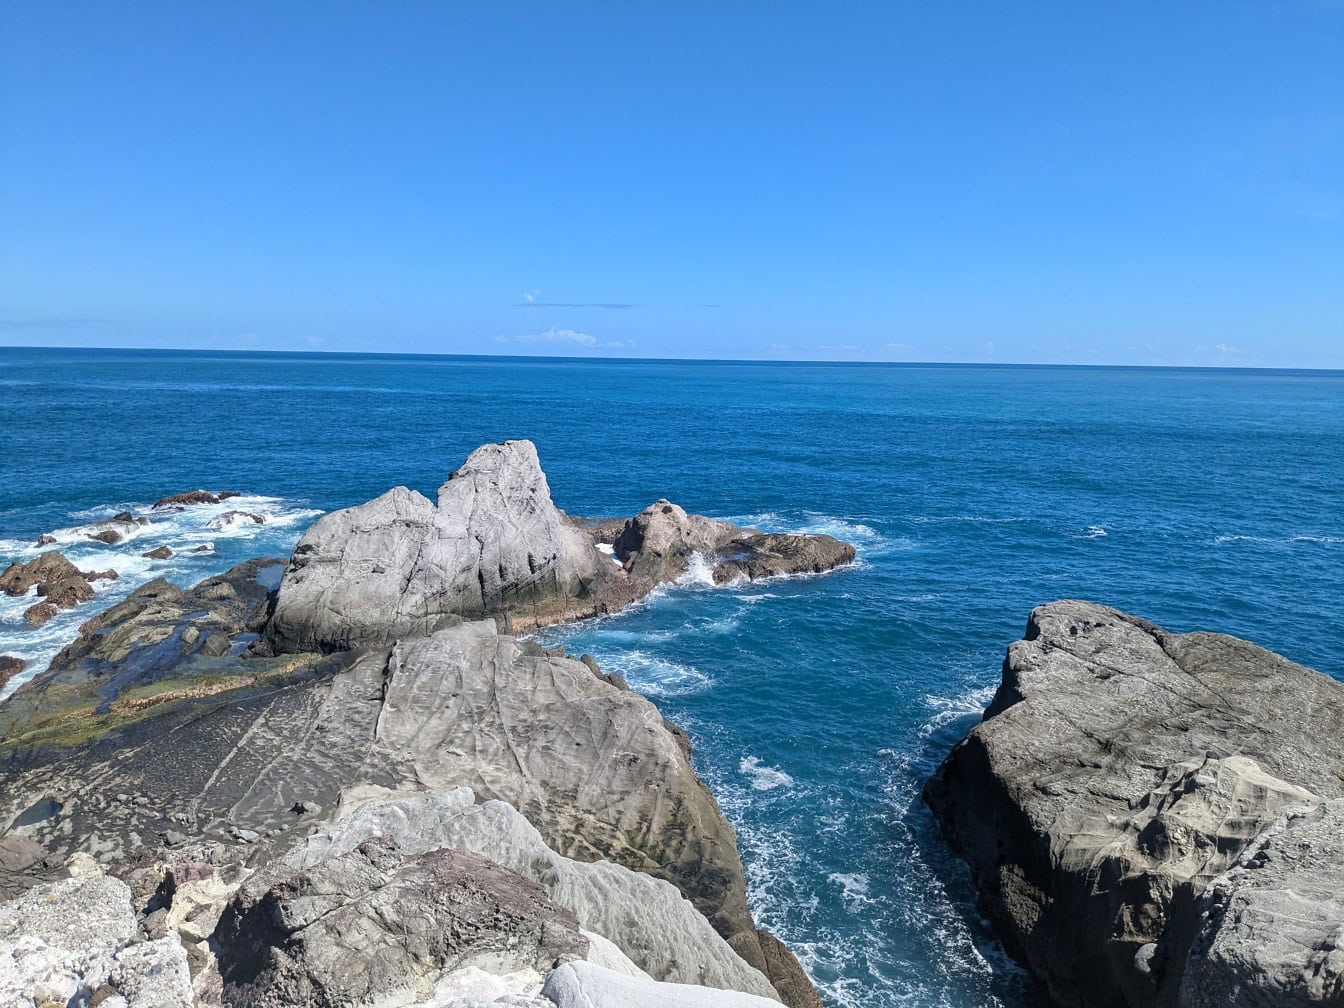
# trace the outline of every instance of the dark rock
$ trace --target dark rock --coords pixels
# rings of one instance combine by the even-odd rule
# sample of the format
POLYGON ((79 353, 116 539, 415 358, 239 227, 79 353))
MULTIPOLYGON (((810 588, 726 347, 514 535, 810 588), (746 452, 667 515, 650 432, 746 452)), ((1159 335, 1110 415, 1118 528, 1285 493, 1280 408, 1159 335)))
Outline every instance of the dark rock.
POLYGON ((8 655, 0 655, 0 690, 13 678, 27 667, 27 661, 20 657, 8 655))
POLYGON ((30 838, 17 833, 0 834, 0 902, 11 900, 33 886, 67 877, 68 873, 59 859, 53 859, 42 846, 30 838))
MULTIPOLYGON (((161 509, 173 507, 177 508, 196 505, 209 504, 218 504, 224 498, 217 494, 202 490, 196 490, 170 495, 160 499, 152 505, 153 509, 161 509)), ((237 494, 229 494, 229 496, 237 496, 237 494)))
POLYGON ((741 537, 715 552, 712 559, 714 580, 721 584, 744 578, 752 580, 774 576, 825 572, 853 562, 856 554, 853 546, 825 535, 775 534, 758 534, 741 537))
POLYGON ((95 592, 88 580, 79 573, 61 579, 52 583, 39 586, 39 595, 59 608, 71 608, 93 597, 95 592))
POLYGON ((34 605, 25 610, 23 614, 24 621, 34 628, 41 627, 58 613, 58 608, 50 602, 42 602, 34 605))
MULTIPOLYGON (((1281 816, 1344 796, 1344 685, 1244 641, 1212 633, 1175 634, 1103 606, 1070 601, 1041 606, 1032 613, 1024 640, 1010 646, 999 689, 983 721, 957 746, 925 788, 925 795, 951 844, 967 861, 990 916, 1010 952, 1034 973, 1059 1005, 1128 1008, 1190 1004, 1279 1005, 1341 1003, 1311 999, 1308 976, 1321 974, 1298 939, 1278 941, 1258 966, 1246 958, 1262 926, 1214 921, 1202 899, 1220 874, 1218 906, 1236 907, 1241 885, 1254 886, 1256 874, 1231 871, 1242 853, 1267 843, 1281 816), (1207 958, 1220 947, 1240 950, 1218 963, 1207 958)), ((1322 861, 1303 867, 1303 887, 1289 914, 1308 918, 1338 904, 1344 861, 1322 851, 1322 861)), ((1247 905, 1269 905, 1262 895, 1247 898, 1247 905)))
POLYGON ((209 545, 201 545, 194 548, 191 552, 197 553, 213 552, 213 547, 209 545))
POLYGON ((35 586, 54 583, 68 577, 82 576, 80 571, 60 551, 47 551, 28 563, 14 562, 0 574, 0 591, 14 598, 26 594, 35 586))
POLYGON ((404 859, 385 844, 372 839, 349 853, 307 869, 266 871, 247 881, 221 917, 213 938, 228 1006, 276 1006, 297 1004, 326 1008, 372 1003, 392 991, 426 989, 441 971, 476 965, 501 973, 525 969, 548 971, 556 964, 587 955, 589 946, 572 913, 555 904, 540 886, 477 855, 458 850, 440 850, 404 859))
POLYGON ((119 574, 114 568, 99 572, 83 572, 83 577, 90 582, 101 580, 106 580, 113 581, 119 579, 119 574))
POLYGON ((120 533, 114 530, 108 529, 99 532, 86 535, 86 538, 93 541, 98 541, 110 545, 115 545, 121 542, 123 537, 120 533))
POLYGON ((141 554, 142 557, 151 559, 164 560, 172 558, 174 554, 172 549, 166 546, 161 546, 147 552, 141 554))
POLYGON ((765 959, 764 972, 788 1008, 826 1008, 807 974, 791 950, 772 934, 763 929, 757 932, 765 959))
POLYGON ((54 536, 47 534, 43 534, 38 537, 35 544, 38 548, 48 545, 55 544, 58 540, 54 536))

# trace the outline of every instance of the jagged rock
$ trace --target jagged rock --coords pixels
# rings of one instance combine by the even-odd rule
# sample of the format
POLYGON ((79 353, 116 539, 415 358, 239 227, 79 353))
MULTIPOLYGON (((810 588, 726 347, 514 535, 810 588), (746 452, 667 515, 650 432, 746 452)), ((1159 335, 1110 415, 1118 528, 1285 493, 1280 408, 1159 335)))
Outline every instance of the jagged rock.
POLYGON ((59 608, 71 608, 93 597, 95 592, 88 580, 79 573, 39 587, 39 595, 59 608))
POLYGON ((542 885, 557 904, 573 912, 582 928, 607 938, 643 971, 655 979, 749 992, 773 999, 775 992, 763 974, 743 961, 673 885, 607 861, 584 863, 560 856, 548 847, 535 827, 507 803, 495 800, 478 804, 468 787, 394 795, 358 800, 373 789, 357 789, 344 797, 335 823, 298 843, 283 859, 294 868, 306 868, 347 852, 369 839, 381 837, 407 856, 447 847, 471 851, 542 885))
POLYGON ((123 538, 122 534, 113 529, 105 529, 95 533, 86 534, 85 538, 92 541, 97 541, 109 545, 115 545, 121 542, 123 538))
POLYGON ((853 562, 856 554, 853 546, 826 535, 772 534, 758 534, 741 537, 718 549, 711 558, 714 580, 720 584, 742 579, 754 580, 765 577, 822 572, 853 562))
POLYGON ((559 1008, 698 1008, 776 1008, 777 1002, 750 994, 636 978, 584 961, 564 963, 550 974, 542 991, 559 1008))
POLYGON ((211 520, 209 524, 211 528, 219 529, 226 528, 235 523, 250 521, 256 524, 265 524, 265 516, 239 510, 231 510, 211 520))
POLYGON ((49 534, 40 534, 35 543, 36 547, 40 548, 47 545, 51 545, 57 543, 58 540, 53 536, 49 534))
POLYGON ((340 650, 428 633, 468 618, 521 609, 543 603, 560 603, 557 619, 577 611, 593 611, 604 580, 612 576, 613 565, 603 559, 584 534, 568 523, 554 506, 533 445, 527 440, 481 446, 439 489, 437 504, 402 486, 365 504, 325 515, 300 540, 282 581, 267 636, 278 651, 340 650))
POLYGON ((1243 851, 1232 868, 1211 882, 1200 899, 1200 931, 1191 949, 1181 984, 1179 1008, 1261 1008, 1266 1005, 1344 1006, 1344 800, 1338 799, 1284 814, 1243 851))
MULTIPOLYGON (((925 796, 954 848, 967 860, 987 910, 1009 950, 1041 980, 1057 1004, 1095 1008, 1144 1008, 1176 1004, 1200 921, 1200 896, 1271 823, 1290 809, 1344 796, 1344 685, 1236 638, 1206 633, 1175 634, 1103 606, 1067 600, 1033 610, 1025 638, 1009 647, 1001 685, 983 720, 955 749, 925 788, 925 796)), ((1242 1004, 1277 1004, 1263 981, 1243 972, 1242 1004)), ((1344 876, 1344 863, 1334 860, 1335 878, 1344 876)))
POLYGON ((693 553, 710 554, 734 540, 750 534, 737 526, 696 515, 690 515, 683 508, 661 498, 627 522, 614 543, 614 554, 632 576, 653 583, 674 580, 684 574, 693 553))
POLYGON ((151 559, 164 560, 172 558, 174 554, 172 549, 167 546, 161 546, 141 554, 142 557, 151 559))
POLYGON ((226 491, 217 493, 201 490, 196 490, 170 495, 160 499, 152 505, 152 509, 179 508, 196 505, 211 504, 218 504, 227 499, 242 495, 237 491, 226 491))
POLYGON ((457 850, 440 850, 404 858, 392 846, 372 839, 350 852, 305 869, 264 870, 246 882, 225 911, 214 934, 226 1005, 265 1008, 301 1004, 313 1007, 408 1003, 431 992, 440 974, 475 964, 497 973, 523 969, 547 971, 553 964, 586 955, 589 947, 572 914, 553 903, 537 885, 477 855, 457 850))
POLYGON ((51 585, 70 577, 83 577, 82 572, 59 551, 47 551, 28 563, 14 562, 0 574, 0 591, 13 598, 27 594, 32 588, 37 587, 40 592, 43 585, 51 585))

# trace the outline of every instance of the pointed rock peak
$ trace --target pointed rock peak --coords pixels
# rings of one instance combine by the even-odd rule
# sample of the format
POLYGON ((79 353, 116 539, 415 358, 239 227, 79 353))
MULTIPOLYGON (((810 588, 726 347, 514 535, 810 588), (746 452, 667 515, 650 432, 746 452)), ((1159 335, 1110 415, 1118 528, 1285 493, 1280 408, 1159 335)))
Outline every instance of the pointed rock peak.
POLYGON ((461 467, 451 472, 438 491, 439 506, 452 508, 473 495, 488 492, 505 501, 518 501, 533 498, 553 508, 548 482, 542 469, 535 445, 530 440, 520 439, 482 445, 470 454, 461 467))

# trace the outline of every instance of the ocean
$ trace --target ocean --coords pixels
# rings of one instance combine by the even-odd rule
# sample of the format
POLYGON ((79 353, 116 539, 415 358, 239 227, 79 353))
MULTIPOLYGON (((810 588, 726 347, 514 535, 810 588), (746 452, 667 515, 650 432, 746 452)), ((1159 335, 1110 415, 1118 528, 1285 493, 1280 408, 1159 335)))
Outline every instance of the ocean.
POLYGON ((186 585, 254 555, 286 555, 314 517, 403 484, 430 494, 478 443, 526 436, 536 442, 557 505, 580 516, 631 515, 662 495, 698 512, 769 530, 825 531, 855 544, 859 561, 841 572, 716 589, 695 572, 620 616, 546 632, 544 640, 594 655, 692 733, 697 766, 737 830, 755 913, 800 955, 832 1008, 1032 1006, 1042 1002, 980 920, 966 874, 946 849, 918 795, 923 780, 976 720, 996 685, 1003 654, 1036 604, 1069 596, 1104 602, 1176 630, 1211 629, 1239 635, 1341 679, 1344 667, 1344 373, 1181 369, 739 363, 0 349, 0 566, 37 555, 36 537, 51 532, 80 567, 120 572, 91 602, 31 631, 19 616, 33 600, 0 598, 0 652, 27 657, 39 669, 89 615, 155 575, 186 585), (65 530, 199 486, 245 494, 220 506, 160 516, 125 543, 107 547, 65 530), (140 556, 159 544, 178 551, 166 562, 140 556), (262 515, 264 524, 225 515, 234 509, 262 515))

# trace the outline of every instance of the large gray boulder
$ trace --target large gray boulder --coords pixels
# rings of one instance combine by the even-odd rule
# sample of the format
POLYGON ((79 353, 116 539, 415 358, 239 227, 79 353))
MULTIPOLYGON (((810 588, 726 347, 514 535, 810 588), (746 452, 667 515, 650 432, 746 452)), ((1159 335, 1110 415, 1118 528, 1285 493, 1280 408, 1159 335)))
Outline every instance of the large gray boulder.
POLYGON ((507 803, 495 800, 477 804, 470 789, 462 787, 449 790, 378 794, 377 789, 357 788, 347 792, 335 822, 301 841, 284 857, 285 864, 303 870, 345 853, 374 838, 393 843, 403 855, 412 856, 442 848, 468 850, 540 884, 556 904, 574 913, 581 928, 605 937, 653 979, 741 991, 775 1000, 776 993, 763 974, 745 963, 673 885, 608 861, 585 863, 552 852, 536 828, 507 803))
MULTIPOLYGON (((1137 618, 1094 604, 1065 600, 1033 610, 1025 638, 1009 647, 1000 687, 983 721, 957 746, 925 788, 925 796, 953 847, 967 860, 987 910, 1010 952, 1041 980, 1060 1005, 1095 1008, 1165 1006, 1177 1004, 1192 945, 1202 926, 1201 896, 1280 815, 1344 795, 1344 685, 1237 638, 1207 633, 1172 634, 1137 618)), ((1272 993, 1252 971, 1242 972, 1244 1004, 1299 1004, 1291 996, 1272 993)), ((1344 862, 1326 854, 1337 879, 1344 878, 1344 862)))
POLYGON ((437 504, 404 486, 393 489, 369 503, 324 515, 301 539, 286 571, 266 633, 274 649, 282 651, 334 651, 428 633, 461 620, 570 600, 557 608, 556 619, 588 611, 614 568, 554 505, 533 443, 519 440, 481 446, 439 487, 437 504))

